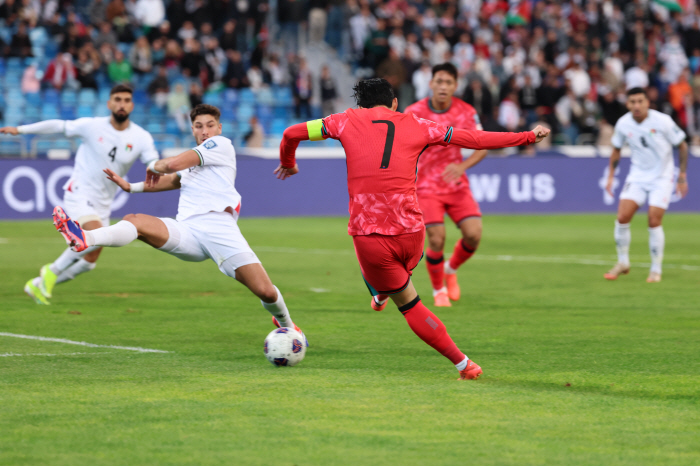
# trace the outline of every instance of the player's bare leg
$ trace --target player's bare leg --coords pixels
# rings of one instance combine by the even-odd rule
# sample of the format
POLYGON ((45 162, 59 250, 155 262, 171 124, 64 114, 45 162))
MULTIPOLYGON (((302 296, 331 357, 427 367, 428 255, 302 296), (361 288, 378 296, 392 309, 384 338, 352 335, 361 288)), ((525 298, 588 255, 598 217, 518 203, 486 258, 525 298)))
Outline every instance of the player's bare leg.
POLYGON ((615 240, 618 258, 616 265, 603 276, 608 280, 615 280, 621 275, 628 274, 630 270, 629 249, 631 241, 630 223, 639 207, 634 201, 627 199, 622 199, 619 204, 617 218, 615 224, 614 236, 615 240))
POLYGON ((482 234, 482 221, 480 217, 467 217, 458 224, 463 237, 456 243, 452 256, 445 266, 445 280, 447 287, 449 299, 455 301, 460 299, 461 291, 457 280, 456 273, 457 269, 465 262, 472 257, 479 245, 482 234))
POLYGON ((661 282, 662 265, 665 243, 665 235, 662 225, 663 217, 665 213, 665 209, 650 205, 648 215, 649 237, 649 247, 651 258, 651 269, 646 281, 650 283, 661 282))
MULTIPOLYGON (((71 280, 83 273, 88 272, 94 269, 102 248, 91 248, 77 253, 68 247, 53 263, 45 264, 40 270, 40 275, 28 281, 25 285, 25 292, 39 304, 49 304, 48 299, 52 297, 52 292, 55 285, 71 280)), ((89 220, 80 226, 85 230, 93 230, 102 227, 102 222, 99 220, 89 220)))
POLYGON ((432 224, 425 227, 428 238, 428 248, 426 252, 426 265, 431 281, 433 289, 434 305, 437 307, 452 307, 448 295, 448 290, 444 285, 445 274, 444 248, 446 233, 444 224, 432 224))
POLYGON ((456 345, 448 334, 444 325, 437 316, 424 306, 419 297, 412 282, 402 291, 390 296, 402 313, 413 332, 426 343, 451 361, 460 372, 460 379, 477 379, 482 373, 481 368, 467 357, 456 345))

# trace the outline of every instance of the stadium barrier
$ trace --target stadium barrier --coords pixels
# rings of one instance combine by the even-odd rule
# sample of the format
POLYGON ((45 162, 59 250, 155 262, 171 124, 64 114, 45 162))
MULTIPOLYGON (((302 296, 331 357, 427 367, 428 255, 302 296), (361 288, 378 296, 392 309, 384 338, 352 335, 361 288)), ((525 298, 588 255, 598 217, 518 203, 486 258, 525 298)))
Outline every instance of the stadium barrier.
MULTIPOLYGON (((559 153, 559 157, 511 158, 488 158, 469 171, 470 186, 484 213, 542 213, 615 212, 617 202, 603 190, 607 174, 608 159, 600 157, 566 157, 559 153)), ((277 164, 275 150, 255 151, 239 150, 236 186, 243 198, 241 215, 245 217, 347 215, 346 163, 342 158, 323 158, 323 150, 300 149, 300 174, 284 181, 277 180, 272 173, 277 164)), ((72 160, 0 160, 0 219, 50 219, 53 206, 61 203, 63 185, 72 172, 72 160)), ((177 212, 178 191, 129 195, 120 191, 114 202, 113 217, 118 218, 130 213, 141 213, 172 218, 177 212)), ((682 200, 674 196, 670 211, 700 212, 700 187, 694 183, 700 179, 700 167, 694 158, 689 163, 689 195, 682 200)), ((615 191, 618 195, 629 168, 629 159, 622 159, 615 178, 615 191)), ((128 180, 139 181, 144 179, 144 166, 138 161, 128 175, 128 180)))

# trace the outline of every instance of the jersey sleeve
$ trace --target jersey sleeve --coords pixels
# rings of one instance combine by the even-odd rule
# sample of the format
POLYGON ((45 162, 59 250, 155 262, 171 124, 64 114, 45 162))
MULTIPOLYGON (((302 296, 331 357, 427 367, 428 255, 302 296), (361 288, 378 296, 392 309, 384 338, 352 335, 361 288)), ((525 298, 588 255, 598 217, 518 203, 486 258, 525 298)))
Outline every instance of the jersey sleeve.
POLYGON ((234 162, 235 154, 232 144, 227 138, 220 136, 216 136, 208 139, 198 146, 193 149, 200 156, 200 166, 229 166, 234 162))
POLYGON ((446 146, 450 143, 454 129, 435 122, 430 120, 423 119, 418 117, 413 114, 414 119, 417 121, 425 136, 427 145, 435 145, 446 146))
POLYGON ((155 146, 154 140, 150 133, 146 132, 143 138, 143 142, 144 146, 141 152, 140 157, 141 162, 147 165, 153 160, 159 159, 159 154, 155 146))
POLYGON ((620 125, 621 118, 616 124, 614 128, 614 132, 611 141, 612 146, 618 150, 622 148, 625 142, 625 137, 622 129, 620 125))
POLYGON ((71 137, 81 137, 86 138, 94 134, 95 132, 92 124, 93 120, 92 118, 81 118, 74 120, 69 120, 65 121, 65 126, 64 131, 66 136, 71 137))
POLYGON ((667 116, 666 118, 667 122, 664 126, 664 135, 671 145, 676 146, 680 145, 686 138, 686 134, 675 122, 671 117, 667 116))
POLYGON ((321 131, 324 139, 328 138, 339 139, 348 121, 348 114, 344 113, 332 114, 322 119, 321 131))

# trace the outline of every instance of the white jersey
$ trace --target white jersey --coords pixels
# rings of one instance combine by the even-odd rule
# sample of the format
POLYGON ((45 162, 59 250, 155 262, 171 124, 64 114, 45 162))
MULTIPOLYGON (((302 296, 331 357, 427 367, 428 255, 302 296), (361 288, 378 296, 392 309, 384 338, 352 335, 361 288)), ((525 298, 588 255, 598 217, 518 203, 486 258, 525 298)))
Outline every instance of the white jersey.
POLYGON ((241 196, 235 188, 235 180, 237 171, 235 150, 230 139, 222 136, 215 136, 208 139, 193 149, 200 156, 200 165, 178 172, 181 184, 181 190, 178 209, 177 220, 182 221, 194 215, 210 212, 223 212, 228 206, 238 213, 240 209, 241 196))
POLYGON ((626 182, 651 182, 660 178, 672 180, 674 171, 673 148, 685 140, 686 135, 675 123, 670 116, 655 110, 649 109, 647 118, 639 124, 633 118, 629 111, 617 121, 611 143, 615 148, 620 149, 626 143, 631 147, 631 167, 626 182))
POLYGON ((110 206, 119 186, 107 179, 103 169, 110 168, 121 177, 125 176, 135 161, 139 157, 144 164, 159 158, 152 136, 146 131, 131 121, 125 130, 117 131, 110 122, 110 117, 97 117, 93 118, 82 118, 65 122, 64 132, 67 137, 81 137, 83 141, 76 154, 74 170, 71 177, 62 189, 79 194, 102 206, 110 206))

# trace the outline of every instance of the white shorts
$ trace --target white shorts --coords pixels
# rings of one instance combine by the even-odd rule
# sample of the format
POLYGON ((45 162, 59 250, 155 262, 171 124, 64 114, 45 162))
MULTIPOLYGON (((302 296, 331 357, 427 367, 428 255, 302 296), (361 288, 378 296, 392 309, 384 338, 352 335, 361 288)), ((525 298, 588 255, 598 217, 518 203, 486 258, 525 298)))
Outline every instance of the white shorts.
POLYGON ((103 206, 93 202, 86 196, 82 194, 77 194, 71 191, 65 191, 63 199, 63 208, 71 219, 83 225, 88 222, 93 221, 97 221, 101 222, 103 226, 109 226, 111 210, 109 206, 103 206))
POLYGON ((631 200, 641 207, 648 200, 649 206, 661 208, 667 210, 669 206, 673 192, 674 184, 672 179, 658 179, 651 182, 633 182, 626 181, 621 192, 620 199, 631 200))
POLYGON ((183 221, 177 221, 171 218, 160 218, 168 228, 169 238, 166 243, 159 249, 185 261, 199 262, 211 258, 217 265, 222 272, 228 275, 227 270, 223 265, 225 261, 235 269, 253 263, 260 263, 260 261, 252 250, 243 236, 233 216, 226 212, 209 212, 209 213, 191 216, 183 221))

